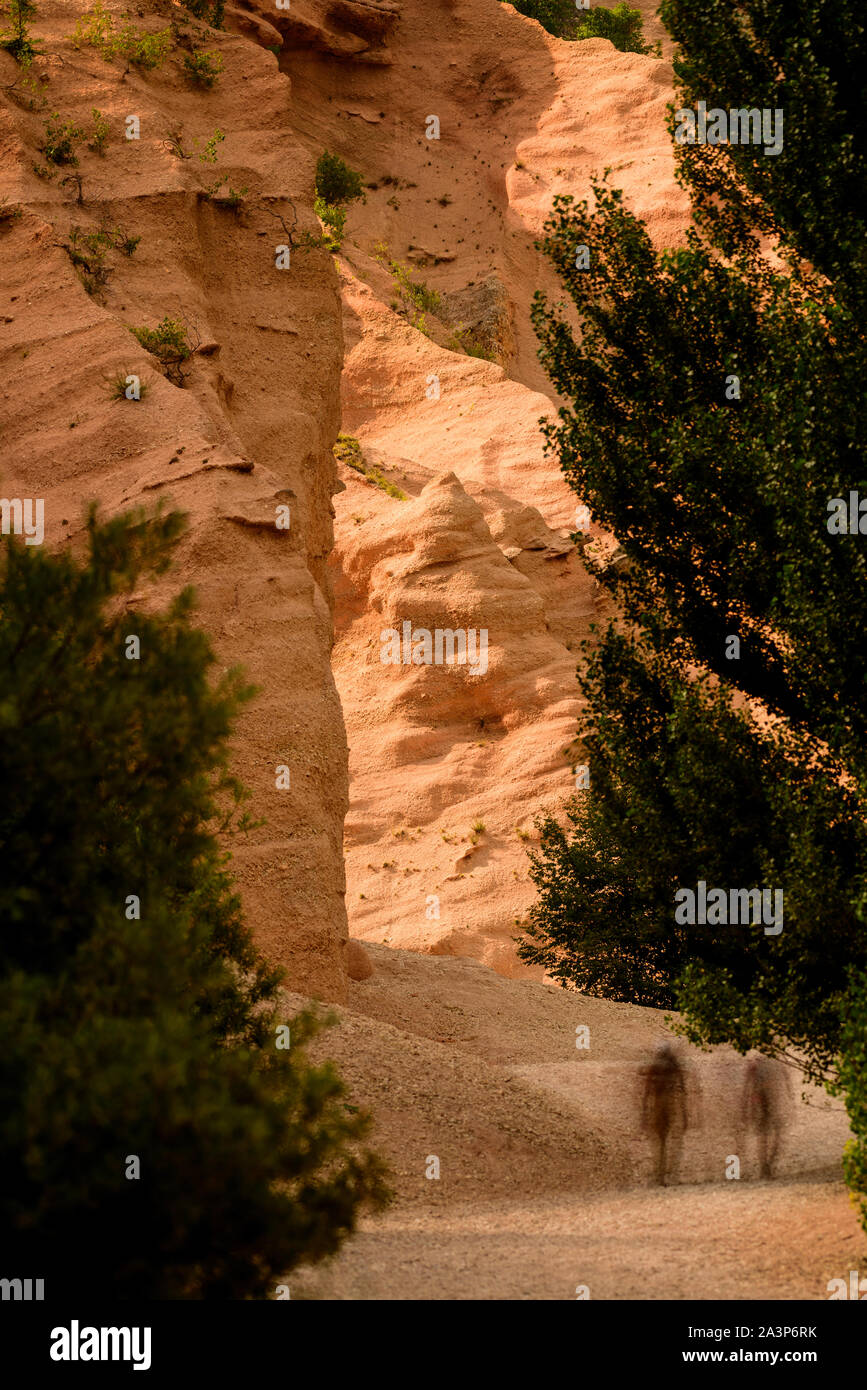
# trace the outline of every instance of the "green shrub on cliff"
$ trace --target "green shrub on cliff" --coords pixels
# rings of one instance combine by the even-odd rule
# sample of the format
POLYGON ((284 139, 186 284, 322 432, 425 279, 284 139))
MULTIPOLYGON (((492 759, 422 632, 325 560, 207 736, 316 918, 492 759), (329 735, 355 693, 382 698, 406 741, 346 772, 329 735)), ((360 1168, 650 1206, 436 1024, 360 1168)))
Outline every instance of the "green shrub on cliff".
POLYGON ((168 379, 180 387, 184 384, 183 366, 192 355, 194 349, 189 340, 189 331, 182 321, 165 316, 155 328, 145 326, 135 327, 131 330, 143 348, 155 356, 164 367, 168 379))
POLYGON ((215 28, 222 28, 225 6, 225 0, 183 0, 185 7, 196 17, 209 23, 215 28))
POLYGON ((317 162, 315 177, 315 194, 326 204, 333 206, 344 206, 363 197, 363 186, 361 174, 353 170, 338 156, 324 150, 317 162))
POLYGON ((51 163, 58 165, 77 165, 76 145, 86 138, 86 131, 71 122, 62 122, 59 112, 53 112, 51 118, 45 122, 43 142, 39 147, 51 163))
POLYGON ((119 29, 115 30, 113 17, 105 9, 101 0, 96 0, 95 5, 80 18, 73 36, 73 46, 85 45, 96 48, 107 62, 120 55, 130 64, 146 69, 154 69, 162 65, 168 57, 172 46, 172 32, 170 26, 155 33, 137 29, 127 20, 119 29))
POLYGON ((7 16, 8 23, 0 32, 0 47, 6 50, 20 63, 25 66, 29 65, 37 51, 32 42, 29 29, 30 21, 36 16, 37 8, 33 0, 9 0, 2 12, 7 16))
POLYGON ((222 57, 215 53, 204 50, 197 50, 184 56, 183 63, 188 76, 195 83, 206 88, 213 88, 224 66, 222 57))
POLYGON ((325 151, 320 156, 316 165, 314 211, 327 230, 323 240, 328 249, 333 252, 339 251, 345 231, 346 205, 363 197, 362 175, 352 169, 338 156, 325 151))

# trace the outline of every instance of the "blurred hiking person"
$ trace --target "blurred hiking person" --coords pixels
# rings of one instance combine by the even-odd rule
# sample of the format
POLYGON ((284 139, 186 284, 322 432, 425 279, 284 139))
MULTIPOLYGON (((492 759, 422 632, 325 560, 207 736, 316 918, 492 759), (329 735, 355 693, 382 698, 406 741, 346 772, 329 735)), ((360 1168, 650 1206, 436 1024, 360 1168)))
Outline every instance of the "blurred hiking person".
POLYGON ((748 1131, 756 1135, 761 1177, 772 1178, 779 1154, 784 1128, 790 1117, 793 1099, 791 1081, 787 1068, 780 1062, 761 1054, 751 1054, 746 1064, 741 1106, 741 1119, 748 1131))
POLYGON ((661 1185, 666 1185, 668 1173, 676 1178, 683 1135, 688 1126, 687 1081, 685 1069, 678 1060, 671 1044, 664 1042, 657 1045, 651 1061, 641 1072, 643 1083, 640 1120, 642 1133, 650 1135, 656 1147, 656 1180, 661 1185))

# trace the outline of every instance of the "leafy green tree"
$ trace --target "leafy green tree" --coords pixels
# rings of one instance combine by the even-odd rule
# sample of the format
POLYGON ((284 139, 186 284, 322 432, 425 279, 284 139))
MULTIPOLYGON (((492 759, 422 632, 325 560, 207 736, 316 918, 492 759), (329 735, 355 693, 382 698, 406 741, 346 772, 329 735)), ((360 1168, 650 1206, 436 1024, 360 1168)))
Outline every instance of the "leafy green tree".
POLYGON ((659 52, 659 46, 644 45, 643 40, 643 20, 640 10, 631 8, 626 3, 619 3, 612 10, 602 6, 593 6, 585 16, 579 16, 576 38, 580 40, 598 37, 608 39, 618 51, 645 54, 659 52))
POLYGON ((353 1228, 360 1208, 381 1205, 386 1195, 382 1165, 362 1144, 369 1121, 346 1104, 343 1085, 330 1064, 311 1066, 304 1051, 319 1026, 310 1011, 284 1022, 278 1011, 280 975, 254 948, 215 831, 243 832, 245 793, 228 768, 227 740, 238 710, 253 692, 234 669, 212 683, 213 655, 206 636, 192 625, 189 589, 162 610, 137 608, 132 596, 145 577, 164 573, 183 526, 178 514, 131 514, 101 523, 92 512, 83 560, 6 540, 0 558, 0 777, 0 1151, 4 1177, 0 1206, 4 1258, 13 1269, 37 1270, 51 1285, 109 1297, 238 1298, 266 1296, 293 1266, 330 1255, 353 1228))
POLYGON ((508 0, 520 14, 534 19, 551 34, 557 37, 572 39, 576 37, 577 14, 574 0, 508 0))
POLYGON ((809 1057, 818 1075, 832 1074, 839 1044, 839 1008, 847 988, 847 962, 866 959, 858 903, 863 890, 867 850, 860 799, 818 768, 809 742, 779 729, 775 738, 744 717, 725 687, 672 668, 666 654, 611 624, 588 656, 580 679, 589 709, 581 740, 591 773, 591 787, 568 807, 565 826, 548 815, 530 873, 540 893, 530 913, 521 955, 585 992, 644 1005, 692 1007, 690 1035, 697 1041, 732 1041, 744 1051, 776 1041, 809 1057), (785 886, 783 931, 766 937, 763 926, 725 927, 679 925, 674 919, 675 892, 703 880, 710 886, 741 887, 776 884, 785 886))
POLYGON ((570 40, 600 37, 610 40, 619 51, 647 54, 658 51, 658 47, 643 44, 643 22, 641 12, 621 2, 612 9, 596 6, 588 10, 578 8, 574 0, 508 0, 520 14, 536 20, 548 32, 557 37, 570 40))
POLYGON ((862 303, 867 282, 867 247, 863 237, 867 172, 861 153, 867 138, 863 61, 867 40, 867 12, 858 0, 819 0, 808 8, 778 5, 775 0, 743 0, 735 6, 727 0, 662 0, 661 19, 679 46, 674 66, 682 105, 692 107, 702 98, 709 107, 783 110, 785 138, 779 155, 765 156, 762 144, 680 145, 676 151, 697 219, 716 245, 729 254, 763 236, 779 243, 815 269, 853 306, 862 303))
POLYGON ((680 1006, 692 1039, 796 1053, 815 1076, 836 1075, 852 978, 865 968, 867 721, 867 589, 863 535, 834 531, 832 498, 867 497, 864 308, 866 170, 853 153, 862 143, 864 116, 856 74, 865 56, 865 17, 853 0, 820 0, 809 12, 764 1, 664 0, 662 17, 677 43, 678 106, 783 112, 783 152, 767 155, 762 144, 677 144, 679 176, 693 198, 694 223, 677 249, 660 250, 605 178, 596 181, 592 200, 557 199, 541 245, 557 269, 571 304, 553 305, 540 293, 533 310, 542 359, 566 405, 546 432, 569 481, 621 548, 614 562, 593 542, 584 546, 587 566, 614 601, 616 615, 586 654, 580 678, 588 703, 582 734, 592 780, 566 828, 546 821, 534 872, 541 891, 522 949, 525 959, 548 962, 565 981, 618 997, 680 1006), (769 936, 761 926, 677 926, 674 893, 701 881, 726 889, 773 886, 784 889, 784 929, 769 936))

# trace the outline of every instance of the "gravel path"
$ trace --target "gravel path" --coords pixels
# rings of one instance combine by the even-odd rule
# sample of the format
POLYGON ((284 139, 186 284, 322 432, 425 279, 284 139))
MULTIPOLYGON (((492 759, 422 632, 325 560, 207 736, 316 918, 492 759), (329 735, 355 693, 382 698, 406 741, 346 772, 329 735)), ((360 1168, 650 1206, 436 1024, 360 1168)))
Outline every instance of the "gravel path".
POLYGON ((731 1183, 723 1187, 691 1186, 571 1199, 459 1204, 445 1212, 393 1212, 362 1230, 330 1268, 292 1278, 292 1296, 337 1299, 576 1299, 578 1286, 587 1286, 590 1299, 826 1299, 829 1278, 847 1277, 850 1267, 866 1272, 865 1240, 841 1183, 731 1183))
POLYGON ((367 1220, 333 1263, 291 1276, 292 1297, 351 1299, 576 1299, 578 1286, 587 1286, 591 1299, 825 1299, 829 1280, 867 1269, 867 1243, 840 1177, 840 1156, 848 1131, 846 1116, 822 1091, 797 1089, 775 1180, 759 1180, 754 1143, 738 1126, 745 1061, 726 1047, 703 1053, 679 1044, 691 1079, 692 1116, 676 1184, 661 1189, 652 1182, 652 1152, 638 1130, 636 1101, 640 1068, 659 1038, 670 1036, 661 1012, 589 998, 538 983, 505 979, 471 960, 417 955, 380 946, 368 947, 376 973, 353 987, 349 1003, 319 1046, 338 1063, 356 1102, 375 1115, 374 1144, 390 1161, 397 1200, 385 1215, 367 1220), (577 1026, 589 1028, 590 1049, 575 1048, 577 1026), (740 1179, 726 1178, 735 1154, 740 1162, 740 1179), (428 1177, 435 1156, 440 1177, 428 1177))

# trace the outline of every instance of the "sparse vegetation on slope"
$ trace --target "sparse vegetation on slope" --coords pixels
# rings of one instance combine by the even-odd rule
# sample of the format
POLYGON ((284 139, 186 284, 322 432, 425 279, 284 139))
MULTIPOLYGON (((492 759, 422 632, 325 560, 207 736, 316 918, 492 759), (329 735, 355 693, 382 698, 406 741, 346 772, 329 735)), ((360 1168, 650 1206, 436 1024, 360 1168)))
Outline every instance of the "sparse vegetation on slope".
POLYGON ((382 241, 375 249, 375 259, 387 267, 391 274, 397 299, 393 301, 391 307, 401 313, 415 329, 426 334, 426 317, 428 313, 439 316, 443 313, 443 302, 439 293, 431 288, 423 281, 414 281, 407 266, 391 257, 388 246, 382 241))
POLYGON ((140 375, 125 368, 118 368, 107 380, 107 387, 112 400, 137 402, 143 400, 149 392, 149 383, 141 379, 140 375))
POLYGON ((458 324, 447 344, 450 350, 463 352, 467 355, 489 361, 497 361, 497 355, 496 350, 482 339, 475 331, 458 324))
POLYGON ((196 18, 204 20, 216 28, 221 28, 223 23, 225 7, 225 0, 183 0, 184 5, 196 18))
POLYGON ((335 458, 359 473, 370 483, 378 487, 388 495, 398 500, 407 500, 407 495, 400 488, 388 481, 376 466, 367 463, 358 439, 353 436, 341 433, 333 448, 335 458))
POLYGON ((172 45, 172 32, 170 26, 153 33, 143 29, 137 29, 130 21, 125 21, 119 29, 115 29, 113 17, 98 0, 96 4, 80 18, 73 37, 73 43, 77 46, 90 46, 96 48, 107 62, 118 56, 125 58, 127 63, 147 69, 159 68, 168 58, 172 45))
POLYGON ((45 124, 43 141, 40 148, 49 162, 58 165, 77 165, 75 146, 86 138, 86 131, 71 121, 62 121, 59 112, 54 112, 52 116, 45 124))
POLYGON ((145 326, 134 328, 131 331, 145 350, 153 354, 164 367, 167 378, 175 385, 183 386, 185 381, 183 367, 190 357, 194 349, 189 339, 189 330, 182 320, 165 316, 156 327, 152 329, 145 326))
POLYGON ((88 142, 89 148, 100 155, 104 155, 110 132, 110 126, 100 110, 94 107, 92 110, 93 132, 88 142))
POLYGON ((5 195, 0 198, 0 225, 8 225, 15 221, 20 220, 23 214, 20 204, 11 203, 5 195))
POLYGON ((18 62, 24 66, 28 66, 37 52, 31 38, 29 24, 36 17, 37 7, 33 0, 7 0, 7 4, 0 10, 0 14, 5 13, 7 22, 4 28, 0 29, 0 48, 5 49, 18 62))
POLYGON ((116 249, 128 256, 133 255, 140 241, 140 237, 131 237, 121 228, 86 232, 81 227, 73 226, 64 247, 77 271, 87 292, 92 295, 98 294, 107 284, 112 268, 106 263, 106 254, 111 249, 116 249))
POLYGON ((222 58, 217 54, 203 50, 197 50, 184 56, 183 64, 189 78, 195 84, 209 89, 214 86, 224 66, 222 58))

